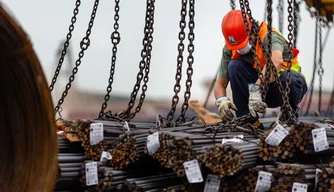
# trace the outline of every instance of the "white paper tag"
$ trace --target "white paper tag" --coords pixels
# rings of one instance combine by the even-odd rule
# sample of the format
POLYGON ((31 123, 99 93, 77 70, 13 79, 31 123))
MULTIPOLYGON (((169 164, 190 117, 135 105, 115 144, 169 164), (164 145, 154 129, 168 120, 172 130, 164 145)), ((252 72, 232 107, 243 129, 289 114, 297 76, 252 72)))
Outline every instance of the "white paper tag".
POLYGON ((324 151, 322 150, 326 150, 330 147, 329 146, 327 139, 326 130, 325 128, 315 128, 317 129, 313 129, 312 132, 313 144, 315 152, 324 151))
POLYGON ((95 145, 99 143, 101 140, 102 142, 104 138, 103 127, 103 123, 94 123, 90 124, 90 145, 95 145))
POLYGON ((189 183, 198 183, 203 182, 203 179, 201 171, 197 160, 196 159, 194 160, 188 161, 183 163, 183 164, 187 178, 189 183))
POLYGON ((103 151, 101 155, 100 162, 107 162, 107 161, 112 159, 112 157, 110 153, 105 151, 103 151))
POLYGON ((322 174, 322 170, 321 170, 317 168, 316 170, 315 179, 315 184, 314 189, 315 191, 318 184, 318 179, 319 181, 318 177, 319 179, 321 172, 322 174))
POLYGON ((62 135, 63 132, 64 134, 64 131, 58 131, 57 133, 58 135, 62 135))
POLYGON ((289 133, 284 127, 279 124, 271 131, 271 132, 267 137, 265 140, 266 143, 272 146, 278 146, 282 141, 289 133))
POLYGON ((236 135, 238 136, 234 136, 231 138, 223 138, 222 140, 222 144, 224 144, 228 142, 239 142, 240 143, 244 141, 242 139, 245 137, 242 135, 236 135))
POLYGON ((221 182, 219 178, 218 177, 218 176, 212 174, 208 174, 205 185, 204 192, 218 192, 220 187, 220 182, 221 182))
POLYGON ((125 123, 124 126, 124 128, 128 131, 130 131, 130 129, 129 125, 127 121, 123 122, 125 123))
POLYGON ((307 192, 307 188, 308 188, 307 184, 297 183, 299 182, 294 182, 292 187, 292 191, 295 192, 307 192))
POLYGON ((316 125, 320 127, 321 128, 332 128, 329 124, 325 123, 313 123, 316 125))
POLYGON ((149 154, 151 155, 155 153, 159 148, 160 147, 159 136, 159 132, 155 132, 155 133, 148 136, 147 139, 147 149, 149 154))
POLYGON ((259 171, 259 172, 256 184, 255 191, 256 192, 264 192, 269 191, 271 187, 271 183, 272 173, 267 172, 263 171, 259 171))
POLYGON ((89 162, 91 163, 86 163, 85 167, 86 171, 85 169, 86 175, 86 185, 89 186, 90 186, 98 184, 98 179, 97 166, 97 162, 89 162))

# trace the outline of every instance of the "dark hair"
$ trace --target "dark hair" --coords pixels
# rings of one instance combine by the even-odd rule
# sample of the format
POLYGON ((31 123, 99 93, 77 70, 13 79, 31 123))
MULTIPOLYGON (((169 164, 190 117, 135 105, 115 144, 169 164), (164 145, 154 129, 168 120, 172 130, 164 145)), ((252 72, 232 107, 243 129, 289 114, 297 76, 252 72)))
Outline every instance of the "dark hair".
POLYGON ((0 2, 0 62, 1 66, 0 73, 0 127, 1 132, 0 137, 0 185, 2 191, 11 192, 53 191, 56 179, 57 169, 57 155, 58 151, 56 130, 52 99, 45 77, 38 59, 26 34, 15 20, 6 11, 0 2))

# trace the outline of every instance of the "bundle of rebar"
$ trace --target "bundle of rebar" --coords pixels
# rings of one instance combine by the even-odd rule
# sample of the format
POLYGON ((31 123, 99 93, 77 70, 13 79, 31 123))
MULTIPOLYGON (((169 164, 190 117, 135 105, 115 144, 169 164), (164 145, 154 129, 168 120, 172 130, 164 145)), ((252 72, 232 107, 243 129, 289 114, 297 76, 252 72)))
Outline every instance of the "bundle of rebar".
POLYGON ((330 192, 334 192, 334 170, 332 168, 328 168, 326 169, 322 169, 322 171, 318 177, 318 181, 315 192, 323 192, 325 191, 330 192))
POLYGON ((228 143, 226 144, 216 145, 208 149, 204 152, 203 157, 201 161, 207 168, 220 177, 228 176, 229 175, 233 175, 239 171, 256 165, 257 161, 258 154, 257 147, 257 143, 255 139, 251 142, 244 142, 240 143, 234 142, 228 143))
POLYGON ((299 165, 279 164, 277 168, 274 170, 272 183, 271 184, 271 191, 273 192, 292 191, 293 183, 296 182, 300 183, 304 183, 306 184, 306 179, 314 179, 315 171, 315 170, 314 166, 299 165), (306 178, 306 174, 310 175, 311 178, 306 178))
POLYGON ((246 192, 251 192, 255 191, 255 189, 259 173, 259 171, 273 172, 274 168, 275 170, 274 166, 270 165, 266 165, 264 166, 258 166, 251 168, 242 170, 242 171, 238 173, 234 176, 228 179, 228 191, 239 192, 243 192, 248 191, 246 192))
MULTIPOLYGON (((121 185, 120 183, 117 187, 117 191, 123 192, 124 191, 132 192, 157 191, 166 190, 166 189, 171 186, 175 186, 172 188, 182 189, 182 181, 180 178, 179 179, 175 173, 170 173, 166 174, 155 174, 147 177, 143 177, 135 178, 125 179, 121 185)), ((173 189, 168 189, 171 190, 175 190, 173 189)))
POLYGON ((54 191, 60 191, 64 190, 75 191, 79 186, 79 182, 81 167, 82 166, 84 161, 87 159, 84 155, 84 151, 80 145, 79 143, 71 143, 66 139, 61 136, 58 136, 58 143, 59 149, 58 160, 59 164, 58 175, 58 179, 54 191))
MULTIPOLYGON (((159 132, 159 140, 160 146, 156 152, 151 155, 153 158, 158 160, 161 166, 162 166, 166 168, 171 169, 180 177, 186 176, 185 175, 185 173, 183 165, 184 162, 194 159, 196 157, 196 153, 192 150, 191 141, 190 139, 186 137, 182 137, 172 136, 171 133, 159 132)), ((147 148, 146 149, 146 153, 148 153, 147 148)))
POLYGON ((314 124, 310 124, 301 122, 299 123, 297 123, 292 126, 291 127, 290 133, 292 137, 292 141, 295 146, 301 151, 306 153, 310 150, 309 147, 312 142, 312 136, 311 131, 316 128, 318 128, 318 126, 314 124))
POLYGON ((295 143, 294 145, 293 138, 290 134, 285 137, 278 146, 273 146, 268 144, 265 140, 274 129, 271 130, 267 131, 266 131, 260 139, 259 145, 258 146, 259 156, 262 160, 266 162, 267 161, 271 162, 272 161, 284 161, 289 160, 295 157, 296 153, 295 143))
POLYGON ((144 154, 145 156, 145 147, 147 139, 148 133, 144 134, 135 135, 135 132, 131 132, 130 134, 124 134, 120 136, 120 138, 115 141, 112 145, 110 149, 107 151, 111 153, 112 159, 108 161, 108 165, 112 167, 117 170, 125 168, 139 160, 144 154))
MULTIPOLYGON (((262 137, 265 132, 264 130, 260 129, 258 129, 249 124, 243 125, 238 125, 226 123, 220 123, 220 124, 213 126, 209 126, 205 128, 205 132, 201 132, 204 133, 221 133, 230 132, 228 133, 235 132, 241 132, 245 134, 250 134, 256 137, 262 137)), ((196 131, 199 133, 200 133, 200 131, 196 131)))
POLYGON ((90 159, 95 161, 100 160, 102 152, 109 148, 122 132, 122 131, 117 129, 108 127, 104 125, 103 129, 103 140, 97 143, 98 144, 91 145, 90 138, 90 127, 91 121, 88 121, 80 127, 82 129, 79 133, 79 138, 81 139, 81 143, 83 147, 85 150, 85 155, 90 159))
POLYGON ((97 164, 97 177, 98 179, 97 184, 88 186, 86 182, 86 169, 85 165, 88 163, 95 162, 93 161, 86 161, 81 167, 81 176, 80 181, 82 188, 85 192, 92 191, 106 191, 114 189, 116 189, 116 186, 120 184, 126 179, 134 177, 137 173, 131 172, 133 171, 115 170, 108 166, 103 163, 95 161, 97 164))

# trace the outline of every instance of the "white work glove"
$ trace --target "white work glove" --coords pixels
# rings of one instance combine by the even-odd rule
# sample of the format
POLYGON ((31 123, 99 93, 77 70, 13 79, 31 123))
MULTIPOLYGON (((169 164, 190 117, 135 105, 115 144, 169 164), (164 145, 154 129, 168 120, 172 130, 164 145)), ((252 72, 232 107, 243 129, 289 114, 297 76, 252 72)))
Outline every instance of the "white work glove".
POLYGON ((220 96, 222 97, 217 98, 215 104, 218 109, 220 116, 224 119, 222 120, 230 121, 232 120, 234 116, 231 110, 231 109, 235 111, 237 110, 236 106, 230 101, 228 97, 224 96, 220 96))
POLYGON ((260 113, 265 113, 267 106, 267 104, 266 103, 262 101, 261 92, 260 87, 261 89, 260 85, 251 83, 252 84, 248 84, 249 90, 249 105, 248 103, 249 110, 251 114, 253 117, 257 117, 257 112, 260 113))

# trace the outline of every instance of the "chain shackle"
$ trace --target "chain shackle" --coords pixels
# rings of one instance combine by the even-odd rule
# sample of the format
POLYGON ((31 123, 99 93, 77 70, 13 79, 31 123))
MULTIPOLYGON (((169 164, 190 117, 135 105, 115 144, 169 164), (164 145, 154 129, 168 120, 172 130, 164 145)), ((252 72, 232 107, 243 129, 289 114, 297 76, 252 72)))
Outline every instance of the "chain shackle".
POLYGON ((75 67, 73 68, 72 73, 67 84, 66 85, 61 97, 58 102, 55 108, 55 114, 58 112, 65 99, 68 94, 69 89, 70 90, 72 83, 75 79, 75 76, 78 71, 78 68, 81 64, 81 60, 84 56, 85 49, 86 50, 87 50, 90 44, 90 39, 89 39, 96 15, 99 3, 99 0, 95 0, 89 23, 87 28, 85 37, 82 40, 80 44, 81 50, 78 55, 78 58, 75 63, 75 67))
POLYGON ((111 38, 111 43, 113 44, 112 51, 111 63, 110 74, 108 81, 107 92, 104 98, 104 101, 101 107, 101 109, 99 115, 99 119, 101 119, 103 117, 105 109, 107 108, 107 105, 110 98, 110 94, 112 90, 112 86, 114 79, 115 67, 116 63, 117 47, 121 39, 120 34, 118 31, 119 27, 119 22, 118 24, 119 18, 119 12, 120 8, 119 4, 120 0, 115 0, 115 4, 114 11, 115 11, 114 18, 114 30, 111 34, 110 40, 111 38))

